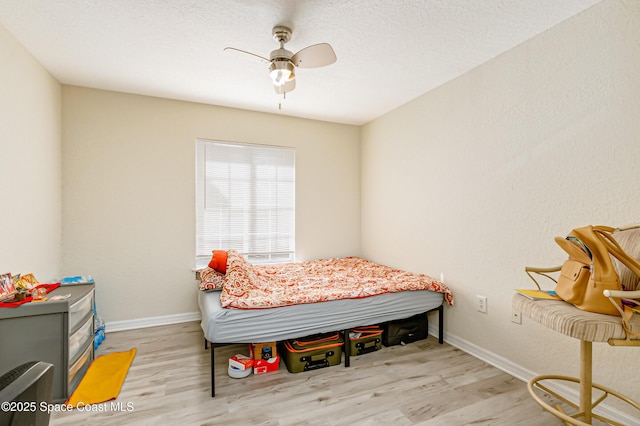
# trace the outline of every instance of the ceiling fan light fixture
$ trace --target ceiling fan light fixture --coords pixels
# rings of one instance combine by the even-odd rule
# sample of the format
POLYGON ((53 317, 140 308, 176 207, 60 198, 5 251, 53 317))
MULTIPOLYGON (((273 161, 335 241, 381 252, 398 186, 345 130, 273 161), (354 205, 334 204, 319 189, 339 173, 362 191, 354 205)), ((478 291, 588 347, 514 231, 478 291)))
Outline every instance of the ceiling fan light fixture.
POLYGON ((271 62, 270 67, 270 76, 272 80, 274 85, 281 86, 294 77, 294 65, 288 60, 285 61, 283 60, 280 61, 276 60, 271 62))
POLYGON ((279 95, 285 95, 295 89, 296 85, 296 72, 297 68, 317 68, 326 66, 336 62, 337 58, 333 49, 328 43, 321 43, 308 46, 300 50, 294 54, 285 48, 285 44, 291 39, 291 28, 279 25, 273 28, 273 38, 279 44, 279 48, 271 51, 268 58, 260 55, 232 47, 227 47, 223 50, 230 52, 237 52, 251 56, 269 64, 269 74, 272 81, 275 92, 279 95))

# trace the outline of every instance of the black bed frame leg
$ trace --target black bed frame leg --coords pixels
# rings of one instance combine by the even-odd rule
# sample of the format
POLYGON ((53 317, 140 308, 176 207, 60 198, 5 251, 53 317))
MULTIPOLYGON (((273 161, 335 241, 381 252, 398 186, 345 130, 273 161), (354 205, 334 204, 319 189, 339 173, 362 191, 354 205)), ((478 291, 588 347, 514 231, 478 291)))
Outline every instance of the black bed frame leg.
POLYGON ((351 354, 350 353, 351 349, 350 344, 350 330, 344 330, 344 347, 345 363, 345 367, 349 367, 350 365, 350 358, 351 354))
POLYGON ((438 309, 439 323, 439 333, 438 337, 440 345, 441 344, 443 344, 443 333, 444 325, 443 327, 444 315, 444 306, 440 305, 438 309))
MULTIPOLYGON (((211 398, 215 397, 215 380, 214 367, 215 365, 214 360, 215 362, 214 351, 215 347, 212 343, 210 350, 211 351, 210 358, 211 381, 211 398)), ((206 343, 206 338, 205 341, 206 343)))

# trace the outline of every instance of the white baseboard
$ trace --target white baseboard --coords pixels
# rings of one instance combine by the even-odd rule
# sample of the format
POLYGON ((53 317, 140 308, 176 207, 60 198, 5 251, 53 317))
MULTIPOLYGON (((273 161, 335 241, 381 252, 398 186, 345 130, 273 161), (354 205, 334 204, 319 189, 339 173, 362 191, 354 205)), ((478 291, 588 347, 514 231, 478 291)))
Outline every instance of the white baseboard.
MULTIPOLYGON (((533 377, 539 375, 530 370, 526 369, 519 365, 514 363, 507 359, 476 345, 458 337, 445 332, 444 338, 447 343, 470 354, 479 359, 515 377, 523 381, 527 382, 533 377)), ((434 327, 433 331, 437 332, 437 328, 434 327)), ((433 334, 432 329, 429 334, 433 334)))
POLYGON ((105 323, 105 333, 136 329, 181 323, 200 320, 201 316, 199 312, 188 313, 144 318, 132 320, 114 321, 105 323))
MULTIPOLYGON (((458 337, 445 332, 444 337, 445 342, 521 380, 528 383, 532 378, 547 373, 536 373, 510 361, 496 354, 458 337)), ((614 408, 609 404, 603 402, 598 407, 598 413, 622 424, 640 424, 640 419, 619 411, 614 408)), ((553 382, 549 381, 544 384, 552 391, 559 393, 569 400, 577 404, 579 400, 579 391, 575 389, 557 382, 553 382)), ((437 338, 438 332, 437 326, 429 324, 429 333, 437 338)))

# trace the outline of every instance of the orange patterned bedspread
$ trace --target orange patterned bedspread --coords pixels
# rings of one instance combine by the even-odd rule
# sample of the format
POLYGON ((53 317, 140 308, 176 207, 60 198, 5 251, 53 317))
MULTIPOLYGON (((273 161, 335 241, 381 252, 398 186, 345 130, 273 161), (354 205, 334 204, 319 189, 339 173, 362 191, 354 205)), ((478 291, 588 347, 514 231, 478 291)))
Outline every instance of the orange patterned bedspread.
POLYGON ((318 260, 272 265, 253 265, 247 261, 234 250, 230 250, 224 286, 220 298, 221 304, 224 308, 247 309, 260 309, 344 299, 363 298, 387 293, 418 290, 427 290, 443 293, 446 301, 453 306, 453 295, 446 285, 426 275, 410 273, 374 263, 358 257, 350 257, 318 260))

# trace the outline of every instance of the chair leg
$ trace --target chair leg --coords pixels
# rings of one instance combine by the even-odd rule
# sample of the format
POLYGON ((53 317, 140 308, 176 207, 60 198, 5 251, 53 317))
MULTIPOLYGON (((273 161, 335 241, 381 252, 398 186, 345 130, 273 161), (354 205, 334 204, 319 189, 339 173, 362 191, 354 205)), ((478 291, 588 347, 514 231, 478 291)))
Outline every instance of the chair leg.
POLYGON ((590 424, 592 420, 592 342, 581 340, 580 345, 580 411, 584 413, 584 422, 590 424))

